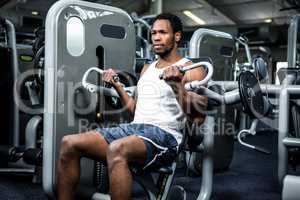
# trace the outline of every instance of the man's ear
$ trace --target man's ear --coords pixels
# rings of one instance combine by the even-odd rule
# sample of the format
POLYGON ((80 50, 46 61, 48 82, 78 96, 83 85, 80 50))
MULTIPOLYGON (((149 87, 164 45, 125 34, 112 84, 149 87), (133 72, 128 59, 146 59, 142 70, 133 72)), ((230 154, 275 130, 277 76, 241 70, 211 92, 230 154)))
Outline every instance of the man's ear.
POLYGON ((182 37, 181 32, 176 32, 175 35, 175 41, 178 43, 181 39, 181 35, 182 37))

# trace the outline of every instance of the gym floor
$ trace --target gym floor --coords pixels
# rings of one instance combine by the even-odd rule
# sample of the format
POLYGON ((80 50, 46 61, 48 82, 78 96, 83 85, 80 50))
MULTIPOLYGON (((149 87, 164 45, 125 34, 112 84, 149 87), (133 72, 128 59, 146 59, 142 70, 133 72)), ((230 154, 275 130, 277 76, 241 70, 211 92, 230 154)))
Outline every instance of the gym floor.
MULTIPOLYGON (((281 189, 277 182, 277 133, 267 132, 263 133, 259 133, 255 136, 246 140, 254 144, 259 144, 272 151, 271 155, 262 154, 242 146, 236 143, 235 146, 234 157, 229 170, 225 172, 215 174, 214 178, 213 193, 212 200, 281 200, 281 189)), ((43 186, 31 183, 29 178, 25 176, 10 176, 1 174, 0 179, 0 200, 42 200, 47 199, 46 195, 43 192, 42 187, 43 186)), ((183 186, 187 193, 187 199, 190 200, 196 199, 198 195, 201 179, 196 177, 185 177, 185 170, 179 169, 176 175, 174 184, 177 184, 183 186)), ((134 192, 135 199, 145 199, 139 189, 135 187, 134 192)))

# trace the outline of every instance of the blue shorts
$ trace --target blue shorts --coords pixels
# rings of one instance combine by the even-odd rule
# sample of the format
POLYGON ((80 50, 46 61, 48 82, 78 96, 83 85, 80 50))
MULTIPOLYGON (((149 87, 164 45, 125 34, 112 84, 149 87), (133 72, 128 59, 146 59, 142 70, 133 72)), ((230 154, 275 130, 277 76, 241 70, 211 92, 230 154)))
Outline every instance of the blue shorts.
POLYGON ((159 168, 163 166, 169 165, 173 162, 176 157, 178 144, 175 138, 169 133, 156 126, 149 124, 144 124, 131 123, 127 124, 121 124, 117 127, 105 128, 98 128, 95 130, 103 135, 103 136, 109 144, 113 141, 127 136, 134 135, 138 136, 138 137, 142 138, 146 145, 147 151, 147 159, 143 168, 146 169, 155 169, 159 168))

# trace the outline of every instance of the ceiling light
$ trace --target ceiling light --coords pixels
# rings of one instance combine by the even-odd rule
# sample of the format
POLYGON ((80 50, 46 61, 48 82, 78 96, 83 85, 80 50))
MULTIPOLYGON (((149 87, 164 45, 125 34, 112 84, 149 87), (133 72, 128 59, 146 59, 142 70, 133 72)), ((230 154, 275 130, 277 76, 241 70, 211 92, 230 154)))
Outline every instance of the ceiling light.
POLYGON ((190 18, 195 22, 200 25, 205 25, 206 23, 206 22, 197 16, 195 15, 191 12, 187 10, 184 10, 183 13, 190 18))
POLYGON ((31 14, 35 16, 39 15, 39 12, 35 11, 32 11, 31 14))
POLYGON ((266 19, 263 21, 266 23, 271 23, 273 20, 270 18, 266 19))

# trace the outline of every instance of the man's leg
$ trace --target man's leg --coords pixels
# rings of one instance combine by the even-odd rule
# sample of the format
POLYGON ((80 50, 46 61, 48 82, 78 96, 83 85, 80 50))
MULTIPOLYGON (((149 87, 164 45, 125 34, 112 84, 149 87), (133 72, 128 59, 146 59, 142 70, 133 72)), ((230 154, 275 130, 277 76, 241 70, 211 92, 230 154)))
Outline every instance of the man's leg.
POLYGON ((86 157, 91 158, 95 160, 104 161, 106 160, 106 155, 108 147, 108 144, 101 134, 95 131, 92 131, 84 133, 64 136, 61 143, 60 153, 57 168, 57 185, 58 199, 63 200, 75 199, 74 196, 75 187, 79 181, 80 175, 80 157, 86 157))
POLYGON ((132 178, 131 173, 128 166, 128 162, 135 161, 141 164, 145 163, 147 156, 147 150, 146 145, 142 139, 136 136, 129 136, 124 138, 116 140, 110 144, 107 153, 107 161, 109 173, 110 181, 110 192, 112 200, 123 200, 130 199, 131 195, 132 185, 132 178))

